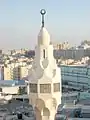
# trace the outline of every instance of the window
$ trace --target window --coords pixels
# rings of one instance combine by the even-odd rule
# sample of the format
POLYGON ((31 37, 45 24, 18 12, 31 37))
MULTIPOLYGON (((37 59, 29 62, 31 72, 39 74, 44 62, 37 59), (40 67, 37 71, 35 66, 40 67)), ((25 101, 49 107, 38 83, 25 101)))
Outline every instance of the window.
POLYGON ((37 93, 37 84, 34 84, 30 83, 30 92, 35 93, 37 93))
POLYGON ((52 101, 53 108, 54 106, 56 109, 57 103, 57 102, 55 98, 53 98, 52 101))
POLYGON ((40 93, 51 93, 51 84, 40 84, 40 93))
POLYGON ((45 48, 43 51, 43 57, 45 60, 45 48))
POLYGON ((54 87, 53 85, 54 89, 54 92, 59 92, 60 90, 60 83, 54 83, 54 87))
POLYGON ((2 88, 0 88, 0 92, 2 92, 2 88))

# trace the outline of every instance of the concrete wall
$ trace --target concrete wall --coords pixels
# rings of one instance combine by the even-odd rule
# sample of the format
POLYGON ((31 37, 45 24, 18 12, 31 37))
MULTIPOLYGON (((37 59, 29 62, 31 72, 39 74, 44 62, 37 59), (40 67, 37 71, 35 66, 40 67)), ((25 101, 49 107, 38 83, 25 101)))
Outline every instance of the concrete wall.
POLYGON ((17 94, 19 89, 18 85, 16 88, 16 86, 14 87, 2 87, 2 92, 6 93, 7 94, 17 94))

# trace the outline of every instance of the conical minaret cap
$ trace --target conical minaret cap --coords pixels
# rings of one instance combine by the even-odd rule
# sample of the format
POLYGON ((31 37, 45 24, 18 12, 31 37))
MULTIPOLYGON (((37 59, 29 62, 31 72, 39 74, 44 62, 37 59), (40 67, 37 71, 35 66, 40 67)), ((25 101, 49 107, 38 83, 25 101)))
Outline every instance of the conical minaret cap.
POLYGON ((45 27, 41 27, 41 29, 38 36, 38 45, 43 45, 48 46, 50 43, 50 36, 48 32, 45 27))

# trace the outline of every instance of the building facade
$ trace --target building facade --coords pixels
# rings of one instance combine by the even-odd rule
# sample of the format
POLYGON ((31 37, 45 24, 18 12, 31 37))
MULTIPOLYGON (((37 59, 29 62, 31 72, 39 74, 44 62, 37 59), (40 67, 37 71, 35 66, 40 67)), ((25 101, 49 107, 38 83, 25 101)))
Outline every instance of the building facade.
POLYGON ((61 70, 62 78, 62 83, 65 85, 67 85, 73 88, 86 89, 90 88, 90 67, 88 66, 83 66, 85 65, 80 66, 72 65, 62 65, 60 66, 61 70))
POLYGON ((17 63, 10 63, 12 64, 7 64, 7 66, 4 66, 4 80, 11 80, 15 79, 16 80, 20 80, 27 76, 28 74, 28 72, 31 67, 31 65, 28 65, 24 64, 26 65, 21 65, 17 63))

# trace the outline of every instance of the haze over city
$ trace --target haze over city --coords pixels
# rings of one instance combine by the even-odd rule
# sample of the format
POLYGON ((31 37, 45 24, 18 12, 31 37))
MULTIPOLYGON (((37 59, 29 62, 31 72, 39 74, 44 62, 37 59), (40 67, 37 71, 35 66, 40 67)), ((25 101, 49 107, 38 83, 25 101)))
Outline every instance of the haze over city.
POLYGON ((5 120, 76 120, 90 120, 90 0, 44 0, 8 0, 1 0, 0 3, 0 119, 5 120))
POLYGON ((43 1, 41 0, 35 1, 37 0, 30 1, 32 0, 18 0, 14 1, 10 0, 3 0, 1 1, 0 2, 0 48, 6 50, 16 48, 14 49, 25 48, 29 48, 31 49, 35 47, 36 42, 37 38, 37 34, 39 30, 41 24, 40 15, 38 15, 39 12, 41 8, 45 8, 48 13, 45 17, 45 25, 51 35, 51 37, 52 41, 57 42, 62 42, 68 40, 69 43, 75 45, 75 44, 79 44, 82 40, 86 40, 84 39, 90 40, 90 0, 74 0, 76 1, 70 0, 54 0, 56 1, 47 0, 43 1))

